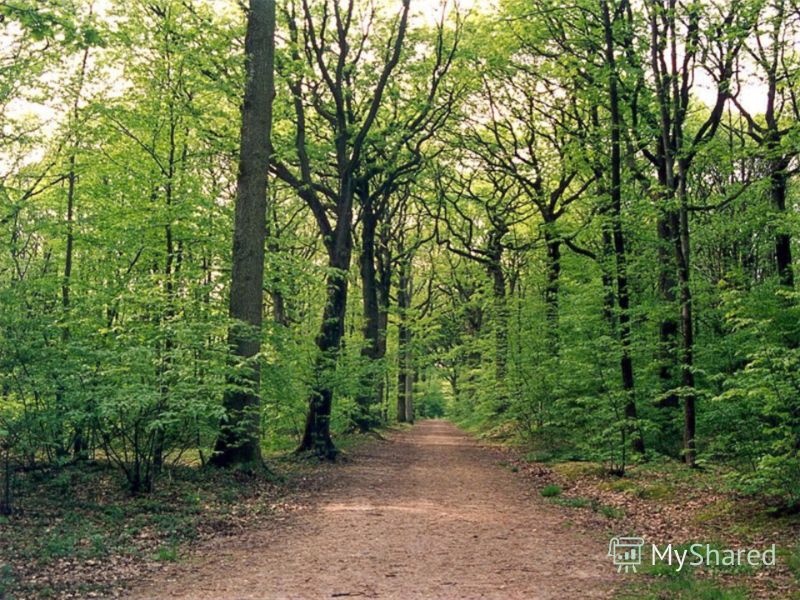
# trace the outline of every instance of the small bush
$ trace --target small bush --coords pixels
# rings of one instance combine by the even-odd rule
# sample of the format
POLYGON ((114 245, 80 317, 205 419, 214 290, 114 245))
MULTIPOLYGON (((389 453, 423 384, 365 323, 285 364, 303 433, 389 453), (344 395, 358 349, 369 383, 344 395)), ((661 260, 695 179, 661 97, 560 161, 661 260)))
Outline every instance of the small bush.
POLYGON ((790 552, 786 558, 786 562, 790 570, 794 575, 798 582, 800 582, 800 545, 798 545, 790 552))
POLYGON ((540 490, 540 494, 544 497, 555 497, 560 495, 562 490, 559 486, 552 484, 546 486, 540 490))
POLYGON ((618 519, 624 517, 624 511, 615 507, 606 505, 599 505, 596 511, 608 518, 613 519, 618 519))
POLYGON ((161 562, 175 562, 178 558, 178 554, 177 547, 173 544, 160 546, 153 557, 154 560, 161 562))

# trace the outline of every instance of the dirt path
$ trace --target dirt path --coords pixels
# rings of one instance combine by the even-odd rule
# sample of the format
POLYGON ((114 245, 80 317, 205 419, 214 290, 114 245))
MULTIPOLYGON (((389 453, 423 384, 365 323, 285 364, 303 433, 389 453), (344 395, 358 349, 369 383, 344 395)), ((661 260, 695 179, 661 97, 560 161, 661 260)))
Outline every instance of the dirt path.
POLYGON ((423 421, 414 428, 362 446, 339 470, 333 484, 312 507, 296 512, 281 527, 221 540, 199 552, 197 558, 139 592, 131 598, 256 599, 374 598, 404 600, 423 599, 535 599, 608 598, 618 577, 606 556, 604 537, 584 535, 570 528, 558 508, 547 504, 524 480, 498 465, 498 455, 477 444, 448 422, 423 421))

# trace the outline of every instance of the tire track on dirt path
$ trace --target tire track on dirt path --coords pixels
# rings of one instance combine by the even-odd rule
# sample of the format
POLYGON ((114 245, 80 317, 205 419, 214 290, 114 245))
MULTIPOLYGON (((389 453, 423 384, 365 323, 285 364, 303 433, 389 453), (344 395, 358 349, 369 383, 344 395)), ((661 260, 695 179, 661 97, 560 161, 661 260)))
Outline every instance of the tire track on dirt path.
POLYGON ((521 479, 497 465, 498 457, 446 421, 422 421, 412 428, 360 446, 349 461, 339 466, 331 484, 311 507, 296 512, 279 527, 249 532, 239 537, 220 540, 198 550, 193 560, 141 588, 131 599, 270 599, 375 598, 397 600, 438 599, 487 599, 508 600, 610 598, 616 581, 602 536, 582 533, 572 528, 558 508, 549 505, 521 479))

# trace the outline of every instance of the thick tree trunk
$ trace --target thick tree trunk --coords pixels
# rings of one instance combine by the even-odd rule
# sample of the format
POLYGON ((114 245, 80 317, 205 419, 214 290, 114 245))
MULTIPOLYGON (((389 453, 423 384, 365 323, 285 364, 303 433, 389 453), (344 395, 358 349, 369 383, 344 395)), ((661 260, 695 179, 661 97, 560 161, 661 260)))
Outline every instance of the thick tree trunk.
POLYGON ((260 371, 256 356, 260 352, 263 303, 264 254, 266 227, 266 191, 272 115, 275 12, 275 0, 250 0, 245 43, 246 69, 247 77, 242 111, 241 142, 234 227, 232 276, 229 309, 230 317, 236 321, 229 330, 228 339, 233 355, 249 362, 244 381, 228 381, 232 385, 224 394, 223 403, 226 410, 226 420, 222 425, 212 462, 220 466, 260 462, 260 371))
POLYGON ((342 195, 338 205, 342 208, 333 237, 332 244, 328 246, 329 256, 329 273, 326 283, 326 302, 320 331, 317 338, 316 382, 307 401, 309 406, 304 433, 298 452, 313 452, 321 458, 332 460, 336 459, 337 451, 330 434, 330 421, 334 391, 333 380, 342 340, 344 336, 348 288, 347 274, 350 267, 352 252, 352 182, 348 181, 343 184, 342 195))
POLYGON ((332 273, 327 280, 327 296, 321 329, 317 339, 318 354, 315 370, 317 374, 317 382, 311 393, 304 434, 298 450, 302 452, 311 451, 322 458, 331 459, 335 458, 337 451, 333 443, 330 432, 330 419, 332 407, 333 391, 331 377, 336 367, 336 361, 344 334, 347 294, 347 285, 346 274, 332 273))

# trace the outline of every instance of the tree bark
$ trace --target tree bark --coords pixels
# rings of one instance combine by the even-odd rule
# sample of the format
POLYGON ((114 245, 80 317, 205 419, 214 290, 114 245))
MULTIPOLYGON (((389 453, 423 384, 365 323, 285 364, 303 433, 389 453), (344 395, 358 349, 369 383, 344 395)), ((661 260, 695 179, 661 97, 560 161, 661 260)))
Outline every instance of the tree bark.
MULTIPOLYGON (((780 147, 782 139, 788 133, 780 131, 779 120, 780 108, 777 104, 778 94, 779 66, 785 64, 780 57, 782 50, 782 27, 786 24, 785 3, 781 0, 774 4, 775 11, 770 51, 772 55, 768 61, 762 61, 767 65, 767 93, 765 114, 766 130, 763 140, 767 150, 770 181, 770 196, 773 210, 779 214, 782 220, 786 212, 787 170, 797 152, 788 152, 780 147)), ((780 283, 787 288, 794 289, 794 275, 792 263, 791 235, 779 229, 775 234, 775 256, 778 275, 780 283)))
MULTIPOLYGON (((284 294, 280 284, 280 275, 277 273, 273 273, 266 285, 271 301, 273 318, 276 323, 284 327, 289 327, 291 323, 287 310, 284 294)), ((266 235, 266 248, 268 253, 275 256, 280 256, 281 251, 278 240, 274 237, 278 235, 278 225, 274 218, 267 226, 266 235)))
POLYGON ((274 56, 275 0, 250 0, 245 41, 246 72, 247 76, 242 110, 241 139, 233 240, 233 259, 229 311, 230 316, 234 321, 228 333, 228 340, 233 356, 248 362, 247 371, 242 380, 229 378, 230 387, 224 394, 223 403, 226 410, 226 420, 222 425, 212 461, 215 465, 250 464, 260 462, 260 371, 257 356, 260 351, 263 304, 264 252, 266 229, 266 193, 274 87, 274 56))
MULTIPOLYGON (((66 345, 70 338, 71 333, 70 324, 71 285, 74 255, 74 219, 77 175, 76 168, 77 139, 75 139, 69 155, 69 162, 66 216, 66 243, 62 285, 62 307, 65 321, 62 331, 62 342, 66 345)), ((78 84, 72 107, 72 113, 73 127, 77 127, 80 114, 80 102, 85 80, 90 50, 88 46, 83 53, 78 78, 78 84)), ((88 458, 88 451, 84 436, 82 420, 80 416, 75 426, 72 443, 73 456, 80 460, 88 458)), ((58 391, 57 405, 62 407, 63 399, 63 390, 58 391)), ((72 134, 77 138, 77 132, 72 134)))
POLYGON ((499 257, 489 264, 488 268, 492 281, 493 302, 494 308, 495 366, 495 391, 498 413, 505 412, 509 407, 509 399, 507 389, 508 328, 508 312, 505 275, 499 257))
POLYGON ((555 221, 546 221, 544 235, 546 250, 546 280, 544 296, 548 335, 552 341, 554 352, 558 352, 559 295, 560 287, 561 259, 561 242, 551 229, 555 225, 555 221))
MULTIPOLYGON (((779 280, 782 285, 790 289, 794 289, 794 273, 792 261, 791 234, 779 230, 775 235, 775 255, 779 280)), ((770 194, 773 210, 785 219, 786 207, 787 177, 785 171, 789 165, 787 160, 772 160, 770 164, 770 194)))
MULTIPOLYGON (((315 108, 331 126, 334 145, 336 190, 314 179, 306 141, 306 123, 304 97, 303 74, 288 83, 294 97, 296 123, 295 141, 300 175, 299 179, 284 165, 276 163, 276 174, 291 185, 306 202, 313 213, 328 252, 330 273, 327 279, 327 295, 321 328, 317 341, 316 381, 311 391, 305 430, 297 452, 312 451, 322 458, 335 459, 337 452, 330 435, 330 419, 333 395, 333 376, 344 331, 347 294, 347 276, 352 255, 353 205, 358 173, 368 135, 376 121, 391 74, 399 62, 407 27, 410 0, 401 0, 401 11, 388 46, 386 61, 380 73, 371 98, 362 114, 357 116, 352 102, 350 69, 354 69, 362 53, 355 53, 351 62, 347 59, 351 46, 347 38, 350 29, 354 0, 349 0, 345 9, 339 11, 337 0, 333 0, 334 42, 340 53, 335 67, 331 69, 326 58, 334 53, 327 42, 321 43, 328 22, 326 17, 320 31, 316 30, 310 4, 304 0, 302 6, 306 30, 304 34, 305 57, 325 81, 325 85, 333 100, 332 113, 316 104, 315 108), (324 203, 319 196, 321 188, 328 197, 324 203), (335 216, 335 226, 331 225, 330 212, 335 216)), ((295 60, 302 58, 298 48, 301 38, 295 15, 289 10, 290 39, 296 44, 291 53, 295 60)))
POLYGON ((612 232, 616 271, 619 335, 621 352, 620 363, 622 386, 625 397, 624 413, 633 434, 632 441, 634 451, 644 453, 644 442, 637 423, 637 412, 635 398, 634 376, 631 352, 631 340, 630 305, 627 275, 627 262, 624 233, 622 227, 621 200, 621 181, 622 169, 621 146, 621 121, 616 64, 614 49, 613 27, 608 2, 603 0, 601 4, 604 24, 606 62, 609 69, 608 81, 609 103, 611 122, 611 187, 610 191, 612 232))
MULTIPOLYGON (((387 350, 387 339, 391 298, 392 257, 389 247, 391 240, 391 231, 388 225, 384 223, 380 238, 381 242, 376 254, 377 283, 376 284, 379 310, 378 323, 377 357, 381 360, 385 358, 387 350)), ((382 392, 384 397, 388 398, 389 387, 387 383, 388 379, 382 381, 382 392)), ((388 370, 384 369, 384 372, 388 378, 388 370)), ((388 417, 384 416, 384 422, 388 422, 388 417)))
POLYGON ((400 261, 398 277, 398 298, 397 303, 399 319, 398 332, 398 381, 397 418, 398 422, 413 422, 413 370, 411 346, 411 332, 408 320, 408 313, 411 303, 410 293, 411 289, 410 266, 408 259, 404 259, 400 261))
POLYGON ((355 422, 362 432, 368 430, 376 424, 371 412, 374 406, 379 403, 383 392, 382 386, 383 378, 376 372, 379 362, 383 357, 381 334, 381 314, 376 267, 376 232, 378 219, 373 209, 371 201, 367 198, 368 194, 362 194, 361 235, 361 253, 359 258, 362 289, 363 315, 364 321, 363 329, 364 343, 361 354, 366 360, 367 366, 362 383, 362 390, 357 399, 360 412, 355 422))
MULTIPOLYGON (((657 253, 659 265, 658 291, 663 303, 670 307, 675 306, 677 299, 675 292, 677 284, 674 277, 674 253, 671 247, 674 242, 673 225, 674 217, 668 209, 663 209, 658 219, 657 226, 659 245, 657 253)), ((671 390, 675 385, 673 370, 677 344, 678 323, 671 314, 663 317, 659 325, 659 345, 657 355, 659 366, 659 377, 663 391, 671 390)), ((657 403, 660 408, 676 408, 679 403, 679 397, 670 391, 657 403)))
POLYGON ((352 216, 353 196, 352 179, 344 184, 339 204, 342 208, 333 235, 332 243, 328 246, 329 258, 328 264, 329 272, 326 282, 326 302, 320 331, 317 338, 316 380, 308 400, 309 407, 303 437, 297 451, 302 452, 310 451, 322 458, 333 460, 338 455, 330 433, 330 419, 334 392, 333 379, 341 343, 344 336, 348 287, 347 273, 350 267, 352 252, 352 216))
POLYGON ((681 371, 684 407, 684 463, 694 467, 696 455, 695 439, 696 425, 696 415, 695 404, 696 400, 693 364, 694 329, 690 265, 690 242, 688 222, 688 202, 686 188, 686 167, 681 160, 678 167, 681 172, 679 195, 679 234, 676 238, 676 251, 680 292, 682 344, 681 371))

